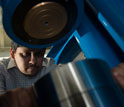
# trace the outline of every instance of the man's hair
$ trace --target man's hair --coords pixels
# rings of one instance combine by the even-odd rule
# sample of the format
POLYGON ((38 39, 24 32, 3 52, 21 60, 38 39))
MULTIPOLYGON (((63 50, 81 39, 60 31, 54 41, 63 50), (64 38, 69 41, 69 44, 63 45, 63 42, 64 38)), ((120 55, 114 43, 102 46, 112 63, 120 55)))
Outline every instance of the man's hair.
MULTIPOLYGON (((11 43, 11 47, 14 53, 15 51, 16 53, 16 50, 18 47, 22 47, 22 45, 15 43, 17 42, 12 41, 11 43)), ((42 52, 44 50, 45 52, 46 48, 41 48, 42 52)))
POLYGON ((11 43, 11 47, 13 51, 14 53, 18 47, 20 47, 22 46, 16 43, 17 42, 12 41, 11 43))

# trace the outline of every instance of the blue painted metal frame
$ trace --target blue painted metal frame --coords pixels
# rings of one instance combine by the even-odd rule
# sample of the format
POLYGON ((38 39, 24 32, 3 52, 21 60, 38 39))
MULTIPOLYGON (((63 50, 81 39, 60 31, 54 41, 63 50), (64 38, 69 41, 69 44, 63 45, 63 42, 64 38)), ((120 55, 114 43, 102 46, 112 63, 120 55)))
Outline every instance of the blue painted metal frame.
MULTIPOLYGON (((84 3, 84 1, 87 1, 94 10, 95 8, 96 14, 98 16, 96 16, 99 21, 107 31, 116 43, 115 45, 118 45, 124 53, 124 44, 123 40, 124 36, 121 36, 124 34, 123 29, 124 22, 123 21, 124 15, 122 11, 124 8, 121 2, 117 0, 111 1, 103 0, 105 1, 85 0, 75 0, 76 5, 77 3, 78 9, 78 13, 77 22, 71 31, 72 32, 67 34, 69 35, 77 28, 76 34, 75 32, 66 40, 68 41, 59 41, 59 44, 56 44, 56 42, 48 55, 56 59, 56 63, 61 63, 61 62, 65 63, 69 61, 72 61, 74 57, 73 55, 75 51, 74 51, 72 55, 71 52, 69 56, 73 56, 71 58, 67 60, 65 58, 61 58, 63 57, 67 54, 67 50, 66 52, 65 49, 72 52, 70 49, 72 48, 71 46, 69 47, 68 43, 76 46, 75 47, 74 49, 76 49, 78 54, 81 48, 87 58, 98 58, 103 59, 109 63, 111 67, 112 67, 120 63, 121 61, 118 56, 121 56, 114 51, 117 51, 113 49, 110 44, 112 43, 108 43, 107 38, 103 37, 106 35, 101 33, 101 32, 93 23, 89 18, 86 13, 84 3), (112 6, 118 10, 114 11, 112 10, 112 6), (119 5, 119 8, 117 8, 118 6, 114 5, 117 3, 119 5), (72 43, 75 41, 79 41, 78 42, 76 43, 72 43), (100 7, 104 7, 107 6, 106 8, 102 8, 100 7), (78 46, 77 47, 77 43, 80 45, 78 46), (66 54, 64 55, 62 57, 62 54, 66 54), (80 22, 80 26, 79 24, 80 22), (57 52, 56 50, 57 48, 57 52)), ((3 23, 5 26, 6 24, 5 29, 10 35, 9 36, 13 38, 14 41, 16 41, 21 44, 31 48, 38 48, 45 47, 43 46, 35 46, 24 43, 14 34, 11 25, 11 21, 12 15, 17 5, 23 0, 1 0, 0 3, 2 5, 4 13, 3 16, 3 23)), ((47 47, 48 46, 53 44, 48 44, 47 47)))
POLYGON ((110 34, 112 37, 116 42, 122 50, 124 53, 124 41, 121 37, 110 24, 106 19, 101 13, 98 13, 98 18, 99 20, 105 28, 110 34))
POLYGON ((124 1, 122 0, 101 0, 103 1, 99 0, 100 1, 96 0, 86 0, 89 1, 92 5, 97 11, 99 15, 99 12, 109 23, 113 28, 119 35, 123 41, 124 43, 124 30, 123 32, 124 26, 124 19, 123 21, 124 17, 124 14, 123 9, 124 11, 124 7, 123 4, 124 6, 124 1))
POLYGON ((70 37, 64 44, 62 44, 61 43, 61 48, 58 49, 59 46, 54 46, 48 54, 48 57, 51 57, 55 59, 55 62, 56 64, 61 63, 66 63, 72 61, 73 61, 73 60, 79 52, 83 51, 84 54, 86 58, 91 59, 101 59, 107 62, 111 68, 112 68, 120 63, 120 61, 118 57, 114 52, 114 50, 112 50, 112 49, 103 37, 96 33, 90 32, 87 33, 82 36, 79 35, 78 31, 75 31, 70 37), (54 52, 54 56, 53 54, 54 52), (76 40, 73 40, 74 39, 76 40))
POLYGON ((122 38, 120 38, 120 36, 105 18, 99 11, 98 13, 95 20, 98 20, 101 25, 99 25, 103 27, 107 30, 101 31, 103 29, 99 29, 93 22, 85 12, 85 10, 82 10, 82 20, 80 25, 77 29, 70 37, 65 43, 61 44, 61 49, 59 46, 53 46, 53 47, 47 56, 52 57, 56 60, 57 65, 59 63, 66 63, 69 61, 74 61, 72 60, 76 57, 75 56, 76 51, 78 51, 77 53, 82 50, 86 58, 90 58, 101 59, 107 62, 111 68, 118 65, 122 60, 119 56, 120 56, 120 53, 123 54, 124 47, 124 43, 122 38), (111 46, 114 44, 108 39, 113 39, 115 42, 114 46, 111 46), (116 52, 119 51, 112 47, 117 47, 118 45, 120 49, 118 50, 121 52, 116 52), (73 48, 71 47, 74 45, 76 45, 76 48, 72 51, 71 51, 73 48), (68 42, 70 41, 75 38, 76 40, 75 42, 68 42), (58 49, 58 47, 60 48, 56 51, 57 48, 58 49), (108 34, 106 33, 103 32, 108 32, 108 34), (54 53, 54 56, 51 55, 54 53), (77 44, 78 43, 79 46, 77 46, 77 44), (113 38, 108 38, 111 37, 113 38), (72 44, 72 46, 71 45, 69 44, 72 44), (70 50, 71 52, 69 52, 70 50), (66 59, 65 57, 66 55, 66 59))
POLYGON ((74 34, 83 52, 86 57, 86 58, 91 59, 101 59, 107 62, 111 68, 115 66, 120 63, 120 61, 118 57, 116 55, 112 49, 106 41, 105 39, 104 41, 104 38, 96 33, 97 34, 90 32, 87 33, 81 37, 77 31, 76 30, 75 34, 74 34))
POLYGON ((59 40, 54 42, 55 43, 37 45, 29 44, 23 41, 14 33, 12 28, 13 28, 11 24, 12 20, 12 17, 15 11, 17 6, 23 1, 21 0, 2 0, 1 4, 2 2, 3 14, 3 22, 4 28, 9 37, 14 41, 24 46, 31 48, 41 48, 48 47, 53 45, 57 45, 62 42, 66 41, 77 27, 79 26, 82 15, 80 14, 83 9, 83 7, 78 5, 83 4, 83 0, 76 0, 74 1, 77 7, 77 17, 74 24, 70 30, 64 37, 59 40))

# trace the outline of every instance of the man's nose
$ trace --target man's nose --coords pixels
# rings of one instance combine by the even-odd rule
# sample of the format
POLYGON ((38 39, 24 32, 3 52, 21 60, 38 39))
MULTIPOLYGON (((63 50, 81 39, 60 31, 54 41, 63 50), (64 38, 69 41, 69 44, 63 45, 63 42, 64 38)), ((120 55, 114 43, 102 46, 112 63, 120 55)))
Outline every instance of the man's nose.
POLYGON ((34 55, 32 53, 31 56, 29 63, 31 64, 35 64, 36 63, 36 59, 34 55))

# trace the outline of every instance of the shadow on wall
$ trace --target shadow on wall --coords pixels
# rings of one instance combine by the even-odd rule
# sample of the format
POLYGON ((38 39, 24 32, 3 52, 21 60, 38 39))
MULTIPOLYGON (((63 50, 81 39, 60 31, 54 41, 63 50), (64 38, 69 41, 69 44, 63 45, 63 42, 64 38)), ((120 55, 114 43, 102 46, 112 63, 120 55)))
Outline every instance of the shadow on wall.
POLYGON ((10 56, 10 48, 7 48, 3 47, 5 48, 0 48, 0 58, 6 57, 5 58, 10 56))

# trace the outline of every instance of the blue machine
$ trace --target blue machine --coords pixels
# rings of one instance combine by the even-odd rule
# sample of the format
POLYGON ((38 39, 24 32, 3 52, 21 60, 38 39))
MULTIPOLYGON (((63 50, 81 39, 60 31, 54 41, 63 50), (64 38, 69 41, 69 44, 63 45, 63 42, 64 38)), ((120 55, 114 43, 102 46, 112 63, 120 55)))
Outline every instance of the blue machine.
MULTIPOLYGON (((120 63, 124 61, 124 11, 123 13, 124 8, 123 3, 124 5, 124 1, 112 0, 104 0, 100 1, 96 0, 67 0, 63 1, 67 4, 67 8, 70 4, 75 7, 71 10, 72 6, 69 11, 68 9, 67 16, 69 16, 68 20, 70 24, 73 21, 72 27, 69 27, 68 32, 66 30, 66 34, 55 41, 50 42, 47 44, 48 43, 43 43, 43 44, 39 42, 39 44, 27 42, 22 39, 22 38, 17 36, 13 29, 13 27, 12 23, 13 17, 18 6, 24 5, 20 4, 25 1, 23 0, 1 0, 1 4, 3 9, 3 21, 4 27, 9 37, 13 40, 20 44, 33 48, 40 48, 45 47, 52 46, 52 48, 48 54, 47 56, 55 59, 55 63, 57 64, 61 63, 64 64, 73 61, 76 56, 81 52, 83 52, 87 60, 88 59, 101 59, 103 60, 112 68, 120 63), (70 16, 68 14, 69 12, 72 13, 70 16)), ((61 4, 67 9, 62 0, 49 0, 52 2, 56 2, 61 4)), ((36 0, 39 4, 43 0, 36 0)), ((124 98, 122 94, 122 99, 124 98)), ((45 3, 47 0, 44 1, 45 3)))
POLYGON ((50 53, 47 55, 53 57, 56 59, 56 63, 65 63, 69 61, 72 61, 75 56, 76 56, 76 52, 82 51, 83 51, 84 54, 86 58, 96 58, 105 60, 110 66, 111 68, 118 65, 121 61, 122 63, 124 59, 123 51, 124 53, 124 43, 123 30, 124 24, 123 19, 124 15, 121 8, 123 8, 122 4, 124 4, 117 1, 106 1, 108 0, 100 1, 95 1, 85 0, 83 4, 82 3, 83 8, 82 13, 82 18, 80 22, 80 25, 70 37, 64 44, 59 44, 62 46, 54 46, 50 53), (67 50, 70 50, 70 46, 72 51, 71 51, 67 53, 67 50), (60 49, 59 51, 56 51, 56 47, 57 49, 59 48, 60 49), (113 9, 117 9, 116 12, 114 11, 113 10, 113 9), (66 54, 68 54, 69 55, 65 57, 66 54), (75 39, 75 42, 72 41, 75 39), (118 4, 118 8, 117 6, 116 4, 118 4), (58 47, 62 47, 63 48, 60 48, 58 47), (74 46, 76 45, 78 45, 78 46, 74 46), (52 54, 53 52, 54 54, 54 55, 52 54), (69 41, 69 45, 68 43, 69 41))
MULTIPOLYGON (((79 26, 82 14, 81 16, 80 14, 82 9, 83 10, 82 6, 78 7, 79 4, 82 4, 82 1, 80 0, 80 3, 79 1, 75 1, 75 3, 73 0, 67 1, 66 0, 64 1, 59 0, 57 1, 52 0, 53 2, 48 2, 50 1, 46 0, 47 3, 42 4, 41 1, 41 0, 34 1, 32 0, 29 2, 22 0, 1 0, 1 4, 3 9, 3 22, 4 28, 7 33, 12 40, 22 45, 33 48, 39 48, 46 47, 54 45, 58 45, 56 44, 63 42, 61 41, 66 41, 69 36, 73 33, 75 29, 79 26), (36 22, 38 19, 36 20, 35 18, 35 22, 37 23, 41 23, 43 25, 43 29, 45 29, 44 34, 44 35, 46 34, 51 35, 51 36, 52 37, 44 38, 46 37, 40 38, 31 37, 24 28, 24 26, 25 18, 28 13, 28 12, 33 6, 35 9, 35 5, 39 3, 39 4, 41 3, 41 7, 41 8, 43 7, 43 10, 33 16, 33 17, 36 15, 36 18, 41 17, 37 15, 39 15, 43 16, 41 20, 39 19, 39 22, 36 22), (59 26, 60 21, 54 26, 51 25, 55 25, 51 22, 58 20, 62 20, 63 17, 67 20, 68 21, 62 22, 66 24, 63 29, 59 29, 57 33, 54 32, 54 30, 57 30, 57 26, 59 26), (56 15, 57 19, 55 19, 52 17, 56 15), (55 28, 53 29, 51 29, 48 27, 53 27, 55 28), (54 36, 52 36, 51 32, 52 33, 56 35, 54 36), (53 14, 51 15, 47 15, 47 13, 53 14), (52 7, 53 4, 55 4, 55 7, 52 7), (73 7, 72 10, 69 6, 73 7), (62 17, 61 16, 62 14, 64 16, 62 17), (53 18, 54 20, 50 20, 53 18), (42 6, 42 5, 44 5, 46 6, 42 6), (67 18, 67 19, 65 18, 66 16, 67 18), (43 24, 41 22, 42 20, 43 24), (67 13, 67 17, 66 15, 67 13), (45 9, 46 8, 48 9, 45 9), (44 14, 46 15, 43 15, 44 14), (20 32, 22 33, 19 33, 20 32), (18 35, 20 36, 17 36, 18 35)), ((41 25, 39 24, 33 26, 37 27, 41 25)), ((31 19, 31 22, 27 24, 29 24, 33 21, 31 19)), ((32 18, 33 20, 32 16, 30 19, 32 18)), ((60 24, 61 26, 63 25, 61 24, 60 24)), ((28 18, 27 21, 29 20, 28 18)), ((31 30, 33 29, 32 27, 31 30)), ((39 32, 41 31, 36 31, 39 32)), ((36 11, 38 11, 37 9, 36 11)))

